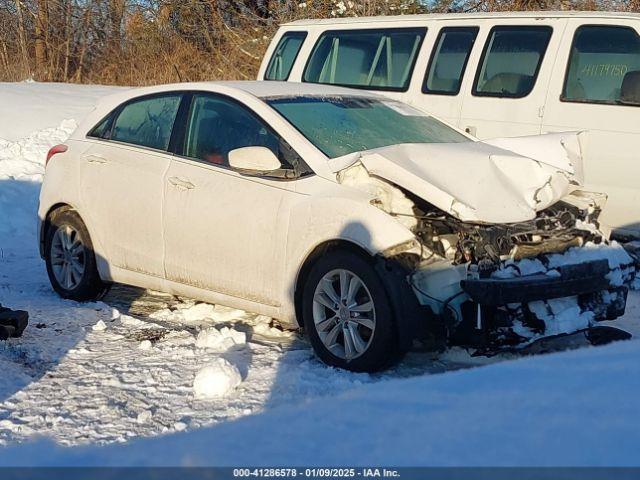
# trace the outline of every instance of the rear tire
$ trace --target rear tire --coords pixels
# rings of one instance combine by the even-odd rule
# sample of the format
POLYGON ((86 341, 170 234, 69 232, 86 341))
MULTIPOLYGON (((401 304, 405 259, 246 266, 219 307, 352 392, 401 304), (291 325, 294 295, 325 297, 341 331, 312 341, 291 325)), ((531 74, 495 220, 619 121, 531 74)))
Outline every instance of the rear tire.
POLYGON ((371 263, 359 255, 346 251, 335 251, 322 256, 312 267, 303 288, 302 313, 305 329, 316 354, 325 364, 357 372, 374 372, 385 368, 399 358, 397 334, 391 305, 386 289, 371 263))
POLYGON ((87 301, 96 300, 104 296, 110 287, 110 284, 103 282, 98 274, 93 246, 88 232, 80 217, 73 209, 60 209, 53 212, 49 218, 49 226, 45 235, 45 259, 47 271, 52 287, 61 297, 78 301, 87 301))

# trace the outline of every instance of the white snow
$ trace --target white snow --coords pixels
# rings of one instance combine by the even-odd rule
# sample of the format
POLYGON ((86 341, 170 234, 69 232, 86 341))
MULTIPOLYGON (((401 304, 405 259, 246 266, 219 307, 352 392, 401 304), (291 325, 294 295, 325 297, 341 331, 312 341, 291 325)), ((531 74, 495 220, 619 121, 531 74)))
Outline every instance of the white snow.
MULTIPOLYGON (((438 356, 420 351, 409 354, 401 364, 379 375, 353 374, 321 365, 302 336, 275 328, 268 317, 151 292, 117 288, 101 302, 81 304, 59 298, 51 289, 36 247, 35 217, 39 186, 47 148, 62 141, 91 108, 100 88, 66 85, 0 84, 0 99, 13 99, 0 124, 0 184, 0 304, 30 311, 30 324, 22 338, 0 342, 0 452, 0 465, 304 465, 388 464, 395 465, 636 465, 639 444, 640 344, 637 340, 603 347, 521 359, 516 354, 479 359, 458 348, 438 356)), ((626 317, 611 323, 640 336, 640 294, 631 291, 626 317)), ((569 322, 583 320, 564 312, 569 322)))
POLYGON ((223 358, 217 358, 211 363, 200 370, 197 374, 195 378, 193 387, 196 398, 203 399, 212 399, 223 397, 238 387, 242 381, 241 375, 239 369, 223 358))
POLYGON ((246 343, 246 334, 229 327, 223 327, 219 329, 213 327, 200 331, 196 340, 196 346, 202 348, 207 348, 221 351, 225 351, 235 347, 243 347, 246 343))

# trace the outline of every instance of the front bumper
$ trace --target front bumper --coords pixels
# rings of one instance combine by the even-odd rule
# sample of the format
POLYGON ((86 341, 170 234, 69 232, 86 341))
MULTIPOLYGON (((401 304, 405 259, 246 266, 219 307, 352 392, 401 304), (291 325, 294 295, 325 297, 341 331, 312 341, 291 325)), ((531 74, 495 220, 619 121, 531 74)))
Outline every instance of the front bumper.
POLYGON ((607 260, 602 259, 573 265, 564 265, 556 269, 559 274, 550 275, 546 273, 510 278, 489 278, 465 279, 460 282, 461 287, 474 302, 484 306, 500 306, 519 303, 527 303, 540 300, 549 300, 557 298, 591 294, 609 289, 609 282, 607 275, 610 271, 607 260))

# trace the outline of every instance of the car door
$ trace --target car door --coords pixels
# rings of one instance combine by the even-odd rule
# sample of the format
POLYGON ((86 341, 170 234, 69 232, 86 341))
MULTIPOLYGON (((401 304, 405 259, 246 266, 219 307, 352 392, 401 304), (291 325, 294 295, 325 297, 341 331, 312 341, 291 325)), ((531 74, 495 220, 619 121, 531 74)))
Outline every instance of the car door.
POLYGON ((637 155, 640 150, 640 56, 640 30, 636 21, 617 19, 601 19, 596 23, 590 20, 570 19, 563 48, 558 57, 558 65, 549 92, 543 123, 543 132, 564 131, 585 131, 584 162, 585 185, 587 189, 607 193, 609 197, 601 219, 604 224, 626 234, 640 235, 640 162, 637 155), (629 98, 628 94, 635 91, 635 98, 629 98))
POLYGON ((166 173, 169 168, 171 155, 166 153, 181 98, 179 93, 164 93, 131 100, 119 108, 89 134, 92 144, 82 157, 82 170, 81 193, 86 212, 92 217, 91 223, 97 230, 98 237, 102 242, 111 266, 162 278, 164 274, 164 245, 162 239, 162 208, 166 173))
POLYGON ((278 307, 275 293, 284 265, 289 204, 295 194, 293 182, 276 175, 250 176, 229 168, 228 153, 234 149, 247 146, 267 146, 286 162, 279 137, 252 112, 235 100, 219 95, 207 93, 194 93, 189 111, 185 119, 184 137, 170 166, 165 187, 165 267, 167 279, 173 282, 213 291, 227 296, 278 307))
POLYGON ((540 133, 542 118, 548 85, 566 19, 551 19, 536 20, 535 24, 517 25, 494 25, 489 32, 484 32, 477 38, 486 37, 482 53, 475 66, 475 78, 470 92, 466 92, 462 106, 459 124, 460 128, 482 139, 505 136, 531 135, 540 133))

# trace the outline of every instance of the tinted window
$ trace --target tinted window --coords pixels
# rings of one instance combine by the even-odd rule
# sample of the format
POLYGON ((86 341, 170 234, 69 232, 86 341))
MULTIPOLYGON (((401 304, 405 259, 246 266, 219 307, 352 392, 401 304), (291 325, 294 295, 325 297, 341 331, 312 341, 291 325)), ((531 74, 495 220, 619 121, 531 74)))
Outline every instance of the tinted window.
POLYGON ((454 27, 442 29, 439 34, 434 52, 431 59, 423 88, 423 93, 454 94, 459 93, 462 80, 468 59, 478 32, 478 27, 454 27))
POLYGON ((638 35, 633 29, 624 27, 592 26, 584 26, 577 29, 574 39, 562 98, 569 101, 601 103, 615 103, 619 101, 625 102, 625 92, 621 92, 625 86, 633 87, 632 83, 636 82, 635 91, 640 92, 640 39, 638 35))
POLYGON ((290 74, 293 65, 306 36, 306 32, 289 32, 284 34, 280 40, 268 65, 264 76, 265 80, 287 80, 290 74))
POLYGON ((168 147, 174 121, 177 113, 181 98, 181 94, 170 94, 166 95, 156 96, 133 101, 125 105, 114 122, 111 138, 114 140, 161 150, 166 150, 168 147))
POLYGON ((279 138, 259 119, 245 108, 233 101, 222 97, 201 94, 194 96, 189 117, 184 148, 184 155, 188 157, 219 165, 228 166, 228 153, 232 150, 243 147, 252 146, 263 146, 272 150, 280 159, 283 163, 287 164, 286 155, 280 151, 281 145, 279 138))
POLYGON ((113 118, 113 113, 111 113, 97 125, 88 133, 88 136, 97 138, 106 139, 110 138, 112 122, 113 118))
POLYGON ((341 31, 324 32, 314 48, 304 73, 303 81, 358 87, 365 87, 370 89, 403 90, 407 89, 414 63, 421 43, 426 32, 424 28, 418 29, 404 29, 341 31))
POLYGON ((345 96, 294 96, 266 100, 270 105, 282 115, 312 143, 328 157, 332 158, 355 152, 403 143, 444 143, 465 142, 470 140, 452 128, 423 112, 403 103, 392 100, 381 100, 376 98, 345 96))
POLYGON ((553 30, 549 27, 494 27, 491 32, 484 51, 480 69, 477 73, 473 91, 474 95, 518 98, 528 95, 532 90, 553 30))

